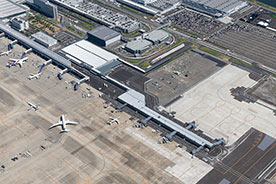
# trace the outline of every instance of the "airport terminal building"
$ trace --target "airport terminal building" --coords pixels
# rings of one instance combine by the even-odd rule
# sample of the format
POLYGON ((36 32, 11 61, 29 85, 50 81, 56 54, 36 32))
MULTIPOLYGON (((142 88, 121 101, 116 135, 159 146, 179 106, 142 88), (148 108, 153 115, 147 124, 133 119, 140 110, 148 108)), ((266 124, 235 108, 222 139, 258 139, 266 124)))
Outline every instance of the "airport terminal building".
POLYGON ((183 5, 189 8, 194 9, 201 12, 208 14, 212 16, 220 17, 224 16, 229 15, 237 11, 242 8, 246 7, 249 4, 245 1, 237 0, 182 0, 183 5))

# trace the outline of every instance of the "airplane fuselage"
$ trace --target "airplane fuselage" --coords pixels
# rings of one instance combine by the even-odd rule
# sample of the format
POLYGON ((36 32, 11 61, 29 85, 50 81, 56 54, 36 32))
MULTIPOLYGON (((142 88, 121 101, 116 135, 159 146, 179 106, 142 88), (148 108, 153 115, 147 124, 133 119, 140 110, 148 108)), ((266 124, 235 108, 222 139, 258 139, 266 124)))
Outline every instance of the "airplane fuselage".
POLYGON ((68 130, 66 128, 66 124, 65 120, 64 115, 61 116, 62 126, 62 130, 64 131, 68 130))

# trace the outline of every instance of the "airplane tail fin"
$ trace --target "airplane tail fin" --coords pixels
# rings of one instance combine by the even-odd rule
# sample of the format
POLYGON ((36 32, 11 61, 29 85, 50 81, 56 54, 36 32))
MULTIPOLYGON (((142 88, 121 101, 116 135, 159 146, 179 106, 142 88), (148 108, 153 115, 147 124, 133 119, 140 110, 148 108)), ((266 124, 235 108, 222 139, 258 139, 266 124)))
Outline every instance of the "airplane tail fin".
POLYGON ((61 134, 64 133, 68 132, 69 130, 70 129, 65 129, 60 131, 61 134))

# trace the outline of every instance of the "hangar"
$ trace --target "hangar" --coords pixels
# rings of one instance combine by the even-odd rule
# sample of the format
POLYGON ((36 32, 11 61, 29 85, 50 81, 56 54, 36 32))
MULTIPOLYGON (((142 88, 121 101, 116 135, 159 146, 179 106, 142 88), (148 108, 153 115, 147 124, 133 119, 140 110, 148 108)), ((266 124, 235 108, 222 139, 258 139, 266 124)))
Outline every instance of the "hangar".
POLYGON ((89 41, 100 46, 107 46, 115 42, 120 40, 121 39, 121 35, 120 33, 109 28, 105 26, 101 26, 87 32, 88 38, 89 41))
POLYGON ((120 64, 119 58, 115 55, 85 40, 82 40, 75 43, 64 48, 60 51, 61 54, 68 58, 73 62, 79 65, 85 66, 86 68, 91 69, 99 73, 103 73, 103 74, 112 68, 120 64))

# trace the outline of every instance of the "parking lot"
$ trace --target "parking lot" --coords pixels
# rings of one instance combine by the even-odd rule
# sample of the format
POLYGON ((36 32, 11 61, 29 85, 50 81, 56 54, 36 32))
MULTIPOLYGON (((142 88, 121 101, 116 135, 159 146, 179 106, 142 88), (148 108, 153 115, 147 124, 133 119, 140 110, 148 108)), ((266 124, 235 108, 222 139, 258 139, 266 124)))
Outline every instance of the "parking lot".
POLYGON ((56 33, 52 36, 56 39, 60 41, 63 46, 67 46, 70 45, 78 40, 79 39, 74 36, 68 33, 61 31, 60 31, 56 33))
POLYGON ((97 22, 100 22, 105 25, 112 26, 113 26, 126 33, 131 32, 136 30, 140 27, 140 23, 138 21, 134 20, 123 14, 119 13, 116 12, 110 9, 105 8, 91 1, 83 1, 75 2, 73 5, 72 2, 68 0, 62 1, 61 0, 57 0, 57 2, 62 4, 64 6, 78 10, 81 14, 85 14, 90 17, 97 22))
POLYGON ((226 64, 214 58, 200 53, 196 51, 191 51, 187 53, 168 64, 148 74, 147 77, 152 79, 146 83, 146 90, 150 93, 156 95, 159 99, 159 105, 166 106, 175 100, 181 97, 180 95, 182 94, 193 86, 206 78, 223 67, 226 64))
POLYGON ((227 27, 219 32, 210 37, 210 41, 216 44, 228 49, 232 52, 245 56, 269 67, 276 69, 276 64, 275 62, 276 54, 275 50, 276 46, 276 35, 272 32, 259 27, 254 26, 246 23, 238 23, 227 27))
POLYGON ((172 23, 174 25, 181 28, 182 29, 196 33, 204 37, 213 32, 214 32, 223 26, 224 24, 211 17, 191 10, 186 9, 182 9, 184 10, 180 12, 171 16, 169 16, 168 21, 169 19, 172 23))

